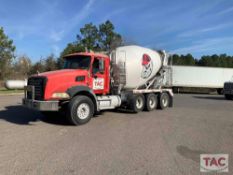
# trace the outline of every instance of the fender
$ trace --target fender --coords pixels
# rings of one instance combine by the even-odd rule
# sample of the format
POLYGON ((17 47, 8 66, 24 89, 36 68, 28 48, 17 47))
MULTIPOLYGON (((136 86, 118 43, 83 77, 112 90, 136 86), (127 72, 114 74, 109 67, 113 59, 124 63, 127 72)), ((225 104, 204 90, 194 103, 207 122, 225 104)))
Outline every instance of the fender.
POLYGON ((92 90, 92 89, 86 86, 81 86, 82 85, 78 86, 74 86, 70 88, 66 91, 70 96, 72 99, 74 96, 81 95, 85 95, 91 98, 94 104, 95 110, 98 111, 99 111, 99 107, 97 102, 97 98, 93 91, 92 90))

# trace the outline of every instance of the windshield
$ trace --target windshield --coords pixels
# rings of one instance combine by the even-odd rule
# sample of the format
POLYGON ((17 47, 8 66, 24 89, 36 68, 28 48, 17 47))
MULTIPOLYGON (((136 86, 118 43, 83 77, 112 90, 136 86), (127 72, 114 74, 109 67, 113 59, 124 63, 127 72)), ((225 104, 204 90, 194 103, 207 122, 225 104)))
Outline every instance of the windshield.
POLYGON ((79 55, 77 56, 73 56, 67 57, 65 58, 64 69, 89 69, 90 64, 91 60, 91 57, 89 56, 85 56, 79 55))

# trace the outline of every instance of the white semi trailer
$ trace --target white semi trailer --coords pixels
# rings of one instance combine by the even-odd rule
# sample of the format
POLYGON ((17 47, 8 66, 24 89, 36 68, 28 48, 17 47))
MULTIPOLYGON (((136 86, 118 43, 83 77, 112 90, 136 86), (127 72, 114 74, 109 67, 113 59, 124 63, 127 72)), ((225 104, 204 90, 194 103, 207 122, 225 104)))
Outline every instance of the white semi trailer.
POLYGON ((220 68, 210 67, 190 66, 179 66, 171 65, 167 67, 167 72, 164 80, 164 84, 169 87, 177 88, 184 87, 205 88, 210 88, 215 89, 220 93, 222 90, 225 82, 230 80, 233 76, 233 69, 231 68, 220 68))

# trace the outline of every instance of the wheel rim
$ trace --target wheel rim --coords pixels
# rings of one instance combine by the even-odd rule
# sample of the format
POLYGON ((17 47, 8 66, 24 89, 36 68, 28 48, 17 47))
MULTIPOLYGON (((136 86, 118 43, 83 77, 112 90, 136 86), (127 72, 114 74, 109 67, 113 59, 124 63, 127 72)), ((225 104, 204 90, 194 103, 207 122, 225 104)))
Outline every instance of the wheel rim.
POLYGON ((162 100, 163 106, 166 107, 167 107, 168 103, 168 101, 167 97, 164 97, 162 100))
POLYGON ((81 119, 85 119, 89 116, 90 112, 90 108, 88 104, 87 103, 83 103, 79 105, 77 109, 77 116, 81 119))
POLYGON ((143 99, 140 97, 139 96, 136 100, 136 105, 137 109, 141 109, 143 106, 143 99))
POLYGON ((149 99, 149 105, 151 109, 155 108, 156 104, 156 102, 155 97, 154 99, 153 97, 149 99))

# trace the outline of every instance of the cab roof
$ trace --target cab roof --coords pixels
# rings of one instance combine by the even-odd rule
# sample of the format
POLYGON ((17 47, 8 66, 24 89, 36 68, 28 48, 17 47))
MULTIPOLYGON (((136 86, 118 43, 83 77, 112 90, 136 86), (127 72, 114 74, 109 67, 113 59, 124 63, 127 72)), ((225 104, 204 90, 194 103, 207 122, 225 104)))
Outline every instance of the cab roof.
POLYGON ((97 57, 108 58, 108 56, 104 54, 91 52, 79 52, 70 54, 64 56, 64 58, 75 56, 92 56, 97 57))

